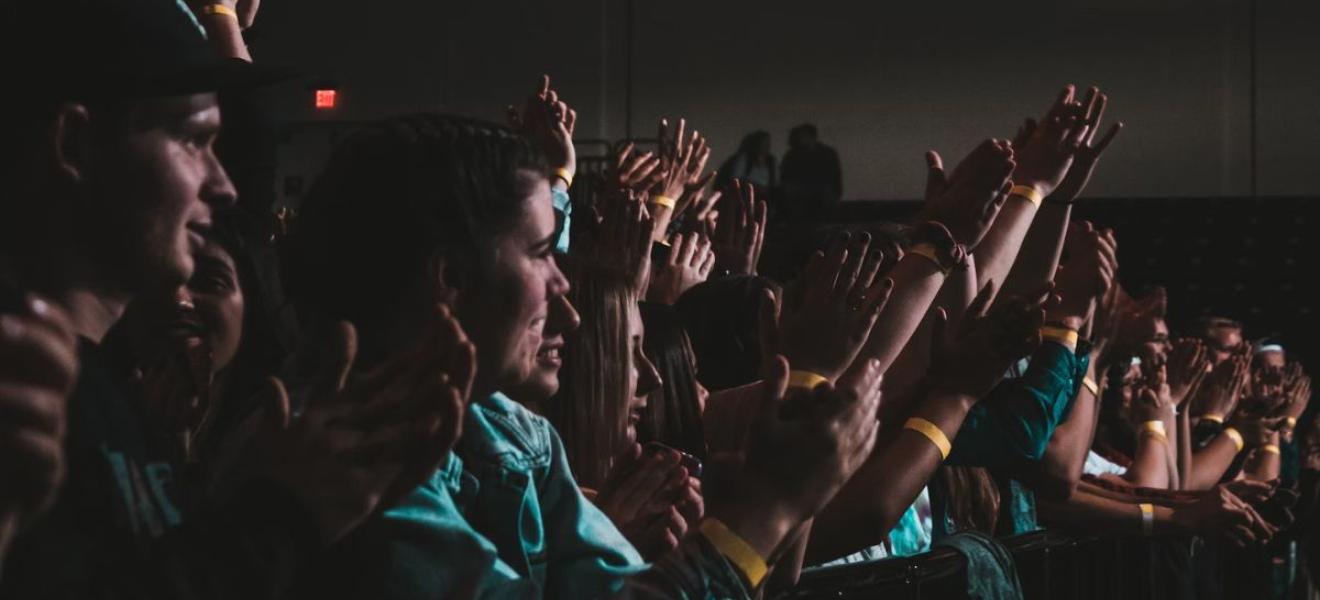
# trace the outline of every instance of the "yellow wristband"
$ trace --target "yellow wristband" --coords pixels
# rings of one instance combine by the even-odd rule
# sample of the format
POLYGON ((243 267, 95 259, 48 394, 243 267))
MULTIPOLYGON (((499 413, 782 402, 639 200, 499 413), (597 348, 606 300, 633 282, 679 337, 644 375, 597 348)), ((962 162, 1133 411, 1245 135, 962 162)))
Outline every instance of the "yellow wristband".
POLYGON ((1069 346, 1076 347, 1079 337, 1079 332, 1061 327, 1049 326, 1043 326, 1040 331, 1043 340, 1048 341, 1052 341, 1069 346))
POLYGON ((947 459, 951 449, 951 444, 944 432, 931 422, 925 419, 913 417, 907 420, 904 425, 904 429, 911 430, 921 434, 928 438, 939 450, 943 459, 947 459))
POLYGON ((726 557, 736 568, 740 570, 752 588, 756 588, 764 578, 768 570, 765 559, 739 536, 716 518, 707 518, 701 524, 700 531, 720 553, 726 557))
POLYGON ((1033 186, 1019 185, 1014 185, 1010 190, 1010 195, 1014 195, 1022 197, 1028 200, 1035 206, 1039 207, 1043 200, 1042 194, 1033 186))
POLYGON ((1167 431, 1163 422, 1159 420, 1151 420, 1143 423, 1141 428, 1145 431, 1149 431, 1167 436, 1167 431))
POLYGON ((1238 452, 1241 452, 1245 446, 1245 442, 1241 434, 1234 428, 1228 427, 1223 430, 1223 434, 1231 438, 1238 452))
POLYGON ((232 9, 222 4, 210 4, 202 6, 202 10, 203 14, 210 15, 222 15, 237 19, 238 19, 238 14, 232 9))
POLYGON ((676 204, 675 200, 663 195, 657 195, 650 198, 650 203, 667 208, 672 210, 676 204))
POLYGON ((1168 445, 1168 439, 1166 434, 1158 431, 1152 430, 1143 430, 1141 433, 1148 436, 1157 441, 1168 445))
POLYGON ((1260 450, 1264 452, 1278 455, 1281 452, 1279 446, 1275 444, 1267 444, 1260 447, 1260 450))
POLYGON ((814 372, 802 370, 791 370, 789 374, 789 387, 811 389, 813 389, 820 384, 828 381, 828 378, 814 372))
POLYGON ((571 188, 573 180, 573 175, 567 168, 557 168, 554 173, 555 177, 562 179, 565 183, 567 187, 571 188))
POLYGON ((1213 413, 1208 413, 1201 416, 1201 420, 1213 422, 1217 423, 1222 424, 1225 418, 1221 415, 1213 413))
POLYGON ((1139 505, 1142 515, 1142 533, 1146 536, 1150 536, 1153 534, 1154 524, 1154 514, 1153 505, 1149 503, 1141 503, 1139 505))
POLYGON ((1099 391, 1098 386, 1095 381, 1088 376, 1087 376, 1082 379, 1082 384, 1094 397, 1099 398, 1099 391))
POLYGON ((947 275, 949 272, 940 261, 932 244, 918 244, 910 248, 907 253, 925 258, 931 262, 943 273, 947 275))
POLYGON ((1292 429, 1296 427, 1297 421, 1297 417, 1286 417, 1285 422, 1287 428, 1292 429))

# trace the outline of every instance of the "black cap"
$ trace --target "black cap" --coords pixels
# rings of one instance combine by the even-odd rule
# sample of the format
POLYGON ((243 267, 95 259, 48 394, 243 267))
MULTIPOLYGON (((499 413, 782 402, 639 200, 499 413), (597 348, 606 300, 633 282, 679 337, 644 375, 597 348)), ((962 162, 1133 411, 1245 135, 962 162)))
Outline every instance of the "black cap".
POLYGON ((262 85, 288 78, 291 73, 219 56, 208 41, 203 27, 182 0, 1 0, 7 4, 2 18, 5 55, 0 60, 9 63, 7 78, 15 78, 24 89, 13 91, 30 96, 76 100, 154 97, 216 91, 262 85))

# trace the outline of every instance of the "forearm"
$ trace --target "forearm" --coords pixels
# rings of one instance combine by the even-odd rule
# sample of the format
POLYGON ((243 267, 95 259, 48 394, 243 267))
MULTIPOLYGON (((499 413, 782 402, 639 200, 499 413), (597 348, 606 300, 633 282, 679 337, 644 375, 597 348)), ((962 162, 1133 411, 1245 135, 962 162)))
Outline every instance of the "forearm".
POLYGON ((1047 489, 1056 489, 1061 493, 1052 495, 1058 499, 1072 493, 1080 479, 1093 440, 1097 414, 1097 398, 1087 387, 1083 386, 1073 404, 1072 410, 1067 419, 1057 427, 1048 445, 1044 458, 1040 464, 1040 469, 1046 478, 1047 489))
MULTIPOLYGON (((923 434, 907 429, 898 429, 884 448, 879 447, 826 508, 816 517, 806 556, 807 564, 816 564, 844 556, 876 544, 890 531, 921 492, 944 459, 938 448, 923 434)), ((912 412, 911 417, 925 419, 936 426, 952 441, 976 398, 945 392, 933 392, 912 412)))
POLYGON ((889 275, 894 285, 889 299, 877 320, 859 358, 873 358, 879 360, 881 371, 887 371, 922 321, 945 281, 945 276, 934 263, 922 256, 908 254, 895 266, 889 275))
POLYGON ((1225 429, 1203 449, 1193 454, 1191 472, 1188 477, 1186 489, 1193 490, 1206 490, 1217 484, 1231 465, 1239 450, 1234 438, 1225 429))
POLYGON ((1066 233, 1070 219, 1071 205, 1045 202, 1037 211, 1037 215, 1032 221, 1023 241, 1017 260, 1013 262, 1001 289, 1002 294, 1009 295, 1029 293, 1053 278, 1061 257, 1066 233))
POLYGON ((1190 416, 1189 411, 1185 408, 1178 416, 1177 433, 1179 485, 1177 489, 1187 489, 1192 467, 1192 450, 1190 416))
POLYGON ((1270 481, 1279 477, 1281 468, 1281 459, 1279 449, 1279 434, 1274 432, 1268 444, 1252 449, 1243 466, 1243 476, 1248 479, 1259 481, 1270 481))
POLYGON ((978 289, 992 280, 1002 285, 1016 259, 1023 241, 1037 212, 1037 208, 1029 199, 1010 194, 990 230, 973 251, 978 266, 977 279, 978 289))
MULTIPOLYGON (((1097 495, 1086 489, 1079 488, 1075 494, 1063 501, 1041 500, 1038 505, 1042 519, 1074 531, 1098 534, 1140 535, 1144 533, 1143 520, 1143 511, 1139 502, 1126 502, 1097 495)), ((1182 534, 1184 529, 1173 520, 1173 509, 1151 503, 1152 534, 1182 534)))
MULTIPOLYGON (((932 344, 939 342, 931 338, 934 331, 935 310, 928 310, 919 325, 887 371, 884 386, 886 401, 882 406, 882 418, 897 418, 910 412, 911 400, 919 397, 915 393, 931 366, 932 344)), ((954 270, 945 280, 932 305, 944 309, 949 323, 957 323, 977 293, 974 262, 969 255, 966 269, 954 270)))
POLYGON ((1168 485, 1167 445, 1144 432, 1138 435, 1133 463, 1123 478, 1136 486, 1167 489, 1168 485))
POLYGON ((222 57, 238 59, 247 62, 252 62, 252 58, 244 41, 239 23, 235 17, 217 12, 200 12, 197 16, 207 32, 207 36, 216 53, 222 57))

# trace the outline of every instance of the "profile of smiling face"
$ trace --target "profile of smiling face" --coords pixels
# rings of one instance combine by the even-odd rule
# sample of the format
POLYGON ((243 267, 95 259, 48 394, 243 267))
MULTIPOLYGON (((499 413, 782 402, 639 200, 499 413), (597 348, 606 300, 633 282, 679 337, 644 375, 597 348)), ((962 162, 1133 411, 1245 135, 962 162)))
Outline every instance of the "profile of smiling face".
POLYGON ((214 211, 234 205, 237 193, 212 149, 221 127, 220 109, 215 93, 202 94, 143 99, 113 106, 60 105, 51 136, 58 170, 74 191, 75 204, 70 211, 74 252, 99 279, 99 285, 128 297, 152 290, 171 289, 187 281, 194 268, 193 253, 201 248, 214 211))
POLYGON ((628 329, 628 354, 630 359, 625 389, 632 391, 628 401, 623 439, 625 448, 637 441, 637 426, 641 419, 651 393, 662 386, 663 382, 656 366, 644 353, 644 325, 637 302, 630 302, 626 308, 628 329))
MULTIPOLYGON (((519 186, 526 194, 513 221, 489 240, 489 246, 476 261, 475 271, 461 276, 462 281, 452 290, 452 302, 461 323, 477 348, 479 373, 473 389, 506 390, 526 385, 538 371, 538 360, 552 303, 562 310, 561 299, 569 290, 568 280, 560 270, 553 256, 556 228, 548 181, 542 174, 524 170, 518 173, 519 186)), ((442 281, 441 286, 451 285, 442 281)))

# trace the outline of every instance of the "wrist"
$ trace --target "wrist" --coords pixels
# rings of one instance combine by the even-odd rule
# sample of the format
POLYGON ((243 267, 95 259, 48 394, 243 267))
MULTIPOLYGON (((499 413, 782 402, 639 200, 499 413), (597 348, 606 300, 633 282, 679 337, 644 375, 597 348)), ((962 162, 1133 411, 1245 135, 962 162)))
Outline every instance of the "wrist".
POLYGON ((1054 310, 1046 312, 1046 317, 1045 321, 1046 325, 1064 328, 1078 333, 1086 323, 1084 317, 1077 315, 1075 311, 1069 311, 1054 310))
POLYGON ((801 520, 788 507, 786 503, 773 501, 760 501, 750 502, 729 501, 708 507, 705 517, 709 519, 717 519, 768 562, 782 543, 801 520))

